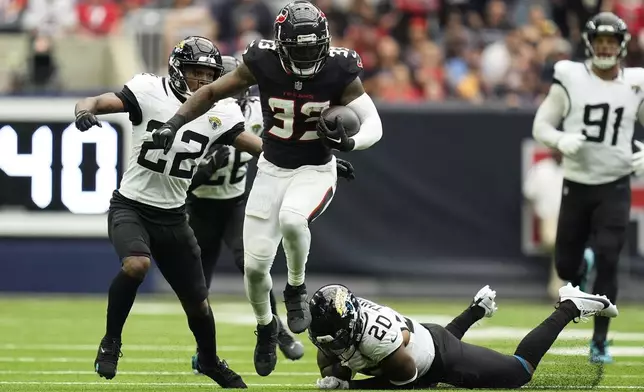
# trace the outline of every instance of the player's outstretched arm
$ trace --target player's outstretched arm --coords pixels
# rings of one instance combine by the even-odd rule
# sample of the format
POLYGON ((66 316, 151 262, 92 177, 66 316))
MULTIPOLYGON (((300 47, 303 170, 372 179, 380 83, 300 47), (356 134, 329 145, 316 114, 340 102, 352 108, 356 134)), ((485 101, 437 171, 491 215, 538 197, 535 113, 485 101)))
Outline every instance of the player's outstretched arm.
POLYGON ((101 125, 96 115, 113 113, 126 112, 127 110, 123 100, 114 93, 109 92, 98 96, 85 98, 79 101, 75 107, 76 127, 81 131, 85 131, 96 125, 100 127, 101 125))
POLYGON ((256 83, 255 79, 248 67, 243 63, 233 71, 225 75, 206 86, 201 87, 188 99, 181 106, 174 116, 170 119, 162 126, 153 132, 153 143, 159 147, 163 147, 166 153, 170 149, 176 133, 183 125, 190 122, 204 114, 218 101, 225 98, 230 97, 247 89, 256 83))
POLYGON ((346 87, 341 98, 341 104, 350 108, 357 114, 361 124, 359 132, 348 140, 353 144, 352 150, 362 150, 370 147, 381 139, 383 132, 382 123, 375 105, 370 97, 365 91, 359 76, 346 87))

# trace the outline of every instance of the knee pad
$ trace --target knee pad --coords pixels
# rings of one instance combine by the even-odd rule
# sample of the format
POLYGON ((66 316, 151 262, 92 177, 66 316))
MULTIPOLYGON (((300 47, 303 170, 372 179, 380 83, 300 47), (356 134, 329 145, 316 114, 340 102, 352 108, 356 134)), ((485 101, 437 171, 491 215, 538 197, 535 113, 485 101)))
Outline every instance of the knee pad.
POLYGON ((265 275, 269 273, 275 255, 276 247, 274 243, 269 238, 263 237, 256 237, 249 241, 245 244, 244 259, 244 273, 251 280, 263 277, 265 275))
POLYGON ((287 238, 291 238, 296 237, 303 231, 308 229, 308 221, 306 217, 299 213, 288 210, 282 210, 279 214, 279 221, 283 237, 287 238))
POLYGON ((122 266, 122 270, 128 275, 132 277, 142 279, 146 276, 147 272, 150 268, 151 262, 149 258, 144 256, 130 256, 123 259, 122 266))

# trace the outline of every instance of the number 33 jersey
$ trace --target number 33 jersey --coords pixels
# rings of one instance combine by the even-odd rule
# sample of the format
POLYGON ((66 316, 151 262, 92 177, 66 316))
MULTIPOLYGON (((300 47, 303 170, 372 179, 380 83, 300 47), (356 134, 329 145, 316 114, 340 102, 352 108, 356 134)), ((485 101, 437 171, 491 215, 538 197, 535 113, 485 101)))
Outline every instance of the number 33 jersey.
POLYGON ((308 79, 300 79, 286 73, 282 66, 274 42, 269 40, 257 40, 250 43, 243 55, 244 63, 252 73, 259 87, 264 119, 263 148, 264 158, 278 167, 289 169, 293 169, 306 165, 323 165, 331 161, 331 150, 321 143, 317 135, 316 126, 320 113, 326 108, 332 105, 338 105, 346 87, 357 78, 362 70, 362 61, 355 51, 344 48, 331 48, 325 64, 318 74, 308 79))
POLYGON ((128 167, 122 178, 119 191, 125 198, 156 207, 166 209, 184 206, 188 188, 196 166, 213 143, 232 144, 237 135, 244 130, 244 117, 239 106, 234 102, 222 102, 215 105, 205 114, 180 128, 175 137, 171 150, 167 154, 152 144, 152 132, 161 126, 174 115, 185 99, 172 90, 167 78, 148 74, 139 74, 132 78, 117 95, 124 103, 129 114, 133 129, 131 151, 128 167))
POLYGON ((361 312, 363 319, 363 329, 361 338, 356 353, 347 353, 347 358, 342 358, 342 365, 349 367, 353 371, 367 375, 376 376, 382 375, 379 366, 380 362, 397 350, 403 344, 403 330, 409 331, 410 338, 405 350, 414 360, 418 371, 419 378, 428 372, 435 357, 435 349, 432 337, 429 331, 417 322, 403 316, 392 309, 375 303, 363 298, 358 298, 361 308, 361 312))
POLYGON ((600 79, 591 69, 589 64, 564 60, 555 64, 554 83, 561 85, 569 96, 562 128, 565 133, 580 133, 586 136, 586 140, 576 155, 562 158, 565 179, 584 184, 593 185, 611 182, 628 175, 632 172, 632 142, 635 123, 644 98, 644 68, 624 68, 620 70, 617 79, 609 81, 600 79))

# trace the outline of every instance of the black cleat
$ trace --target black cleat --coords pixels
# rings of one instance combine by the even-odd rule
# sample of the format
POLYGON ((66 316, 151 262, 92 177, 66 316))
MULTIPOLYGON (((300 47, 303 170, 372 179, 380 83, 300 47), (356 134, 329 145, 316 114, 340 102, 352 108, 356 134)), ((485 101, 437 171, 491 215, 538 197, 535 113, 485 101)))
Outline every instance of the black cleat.
POLYGON ((122 357, 121 346, 121 341, 120 339, 104 337, 100 343, 96 359, 95 360, 94 365, 96 373, 98 373, 100 377, 103 377, 109 380, 115 377, 117 372, 117 366, 119 358, 122 357))
POLYGON ((300 359, 304 354, 304 348, 302 343, 294 338, 288 331, 279 319, 277 319, 278 323, 279 331, 277 339, 279 348, 286 358, 294 361, 300 359))
POLYGON ((215 366, 211 367, 202 366, 198 359, 198 355, 195 355, 192 362, 194 371, 198 374, 206 375, 222 387, 226 389, 247 389, 247 386, 239 375, 231 369, 225 361, 217 359, 215 366))
POLYGON ((278 340, 278 335, 279 329, 275 315, 270 324, 263 326, 258 324, 256 333, 257 339, 254 355, 254 363, 257 374, 261 376, 268 376, 275 368, 277 362, 276 347, 278 340))
POLYGON ((309 306, 307 298, 307 293, 305 284, 298 286, 292 286, 287 284, 283 293, 285 304, 287 311, 287 323, 289 328, 293 333, 298 334, 304 332, 309 326, 311 322, 311 315, 309 310, 309 306))

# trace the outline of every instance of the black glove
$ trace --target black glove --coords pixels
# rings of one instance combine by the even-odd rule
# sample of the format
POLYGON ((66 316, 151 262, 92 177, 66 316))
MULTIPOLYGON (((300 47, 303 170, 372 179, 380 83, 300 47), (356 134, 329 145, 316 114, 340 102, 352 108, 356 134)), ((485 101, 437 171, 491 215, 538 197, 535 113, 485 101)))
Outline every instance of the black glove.
POLYGON ((324 144, 330 148, 342 151, 351 151, 355 144, 354 140, 348 137, 343 125, 341 116, 337 116, 334 130, 329 129, 322 115, 320 116, 317 125, 317 134, 324 144))
POLYGON ((220 147, 216 149, 214 154, 212 156, 211 161, 212 159, 213 169, 214 169, 213 173, 221 168, 227 166, 230 154, 230 150, 227 146, 223 145, 219 145, 220 147))
POLYGON ((77 129, 78 129, 82 132, 86 131, 94 126, 102 127, 102 125, 94 114, 86 110, 80 110, 76 115, 75 125, 77 129))
POLYGON ((350 162, 336 157, 337 176, 344 178, 349 181, 355 179, 354 168, 350 162))
POLYGON ((171 148, 177 131, 186 123, 186 118, 182 115, 176 114, 159 128, 153 131, 152 135, 153 143, 157 148, 164 148, 164 154, 167 154, 171 148))
POLYGON ((164 148, 164 154, 168 153, 173 143, 176 132, 173 128, 166 123, 159 128, 153 131, 152 136, 153 144, 158 148, 164 148))

